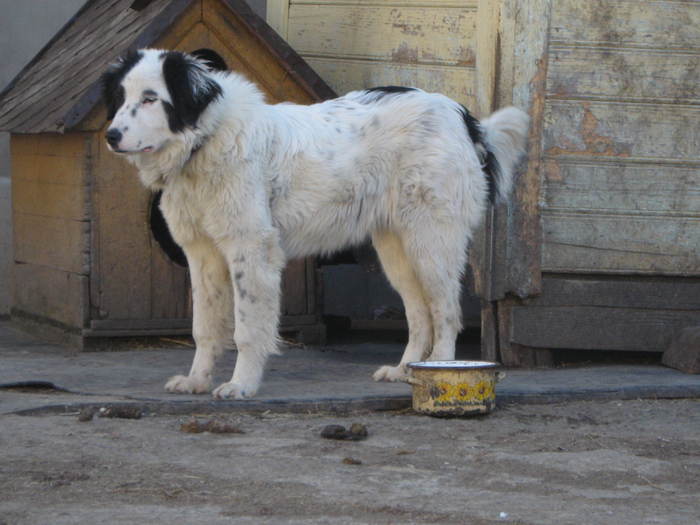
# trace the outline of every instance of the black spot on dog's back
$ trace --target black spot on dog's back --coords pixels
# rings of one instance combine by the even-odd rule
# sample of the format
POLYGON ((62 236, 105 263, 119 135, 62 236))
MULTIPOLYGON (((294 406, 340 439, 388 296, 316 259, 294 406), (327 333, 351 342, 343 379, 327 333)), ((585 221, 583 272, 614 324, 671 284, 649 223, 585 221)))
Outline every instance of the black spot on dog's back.
POLYGON ((481 126, 478 120, 472 116, 465 106, 460 106, 460 112, 464 121, 467 132, 476 149, 482 164, 482 168, 487 178, 489 199, 491 203, 494 203, 497 192, 497 188, 498 174, 500 167, 495 155, 485 140, 483 134, 481 126))
POLYGON ((408 87, 397 86, 389 85, 391 86, 386 86, 370 88, 364 91, 368 94, 375 95, 374 101, 379 100, 389 95, 393 95, 402 94, 414 91, 416 91, 416 88, 408 87))

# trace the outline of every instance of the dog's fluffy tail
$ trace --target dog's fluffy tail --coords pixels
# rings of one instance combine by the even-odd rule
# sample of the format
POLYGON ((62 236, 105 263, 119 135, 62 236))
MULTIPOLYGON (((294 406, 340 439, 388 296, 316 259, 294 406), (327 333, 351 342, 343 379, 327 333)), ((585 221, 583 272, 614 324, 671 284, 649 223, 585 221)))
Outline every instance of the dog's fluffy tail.
POLYGON ((515 107, 506 107, 495 112, 480 122, 487 153, 487 158, 484 170, 491 179, 490 184, 490 201, 506 201, 512 189, 513 173, 516 166, 524 152, 529 123, 529 118, 526 113, 515 107))

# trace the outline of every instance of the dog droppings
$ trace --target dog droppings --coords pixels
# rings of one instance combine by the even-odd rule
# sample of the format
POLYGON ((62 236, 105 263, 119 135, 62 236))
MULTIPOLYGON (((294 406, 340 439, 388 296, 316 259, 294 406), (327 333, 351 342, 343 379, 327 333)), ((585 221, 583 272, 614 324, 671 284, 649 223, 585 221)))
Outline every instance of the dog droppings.
POLYGON ((367 427, 363 424, 357 423, 353 423, 350 428, 350 434, 359 438, 363 439, 368 436, 368 432, 367 427))
POLYGON ((206 432, 218 434, 242 434, 245 432, 239 428, 221 421, 213 419, 203 422, 201 422, 193 418, 186 422, 181 424, 180 429, 182 432, 189 433, 202 433, 206 432))
POLYGON ((350 457, 345 457, 342 461, 343 464, 350 465, 361 465, 363 461, 350 457))
POLYGON ((142 415, 141 409, 137 407, 109 407, 107 408, 103 407, 99 409, 99 417, 113 418, 128 419, 140 419, 142 415))
POLYGON ((367 427, 365 425, 358 423, 353 423, 348 431, 344 426, 334 424, 325 426, 321 433, 321 437, 326 439, 343 440, 357 441, 366 439, 368 435, 367 427))
POLYGON ((92 421, 95 413, 96 412, 94 408, 85 408, 80 410, 78 417, 78 421, 81 422, 88 422, 92 421))

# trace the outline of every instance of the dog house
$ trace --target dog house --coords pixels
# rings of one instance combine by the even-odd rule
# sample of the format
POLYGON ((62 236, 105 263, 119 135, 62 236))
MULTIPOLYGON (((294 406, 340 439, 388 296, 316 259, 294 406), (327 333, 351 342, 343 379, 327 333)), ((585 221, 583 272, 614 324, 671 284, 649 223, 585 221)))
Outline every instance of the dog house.
MULTIPOLYGON (((0 129, 11 132, 14 245, 14 295, 11 318, 61 336, 65 341, 81 346, 95 336, 182 334, 191 330, 191 296, 187 271, 153 200, 158 198, 142 187, 133 166, 108 151, 103 139, 107 124, 97 79, 109 63, 130 48, 153 47, 190 51, 206 49, 219 55, 231 68, 241 72, 260 85, 271 102, 287 101, 310 103, 333 97, 334 93, 288 45, 241 0, 91 0, 76 15, 23 70, 0 97, 0 129)), ((322 338, 323 330, 316 302, 315 260, 290 261, 284 275, 281 330, 297 332, 307 341, 322 338)))
POLYGON ((664 352, 674 335, 685 327, 700 325, 700 8, 699 2, 596 0, 464 0, 372 2, 267 0, 267 21, 339 92, 387 84, 415 86, 449 95, 482 116, 497 107, 515 103, 532 116, 527 166, 519 174, 510 206, 498 206, 488 218, 485 229, 472 245, 471 260, 481 307, 483 356, 512 365, 547 364, 554 349, 664 352))

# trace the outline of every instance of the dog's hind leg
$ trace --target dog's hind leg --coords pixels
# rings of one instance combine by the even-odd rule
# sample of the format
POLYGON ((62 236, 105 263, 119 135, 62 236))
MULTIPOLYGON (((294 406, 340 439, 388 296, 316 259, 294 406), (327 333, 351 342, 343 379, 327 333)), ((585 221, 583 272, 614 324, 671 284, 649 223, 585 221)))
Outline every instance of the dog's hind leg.
POLYGON ((433 337, 433 348, 429 360, 454 360, 456 338, 462 325, 460 300, 462 274, 466 263, 467 233, 464 229, 454 224, 450 225, 444 222, 437 222, 433 225, 430 220, 424 220, 415 230, 409 231, 403 238, 406 252, 413 266, 426 298, 432 319, 433 337))
POLYGON ((171 378, 166 384, 165 389, 170 392, 183 393, 206 393, 212 389, 212 373, 216 358, 222 354, 226 346, 232 344, 233 324, 233 296, 229 272, 224 258, 212 241, 203 238, 183 248, 187 257, 191 278, 193 301, 193 334, 196 344, 196 350, 190 373, 186 376, 179 375, 171 378))
POLYGON ((398 366, 383 366, 374 373, 373 378, 377 381, 399 381, 405 379, 407 373, 406 364, 413 361, 420 361, 430 352, 432 341, 432 330, 431 315, 421 287, 410 261, 407 257, 401 240, 395 233, 383 231, 374 234, 372 239, 386 275, 392 285, 398 292, 403 300, 409 329, 409 340, 403 355, 398 366))
POLYGON ((278 325, 280 309, 281 274, 285 261, 284 253, 280 247, 276 232, 259 232, 248 237, 253 240, 241 240, 221 243, 221 247, 225 254, 233 281, 235 312, 235 329, 234 338, 238 352, 236 364, 231 381, 223 384, 213 391, 214 398, 246 398, 255 395, 261 383, 265 364, 269 356, 278 352, 278 325))

